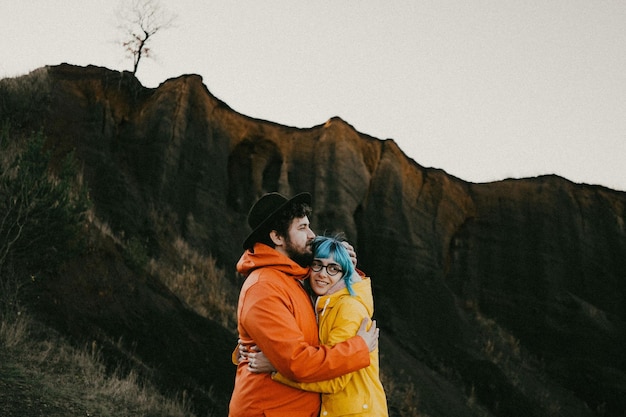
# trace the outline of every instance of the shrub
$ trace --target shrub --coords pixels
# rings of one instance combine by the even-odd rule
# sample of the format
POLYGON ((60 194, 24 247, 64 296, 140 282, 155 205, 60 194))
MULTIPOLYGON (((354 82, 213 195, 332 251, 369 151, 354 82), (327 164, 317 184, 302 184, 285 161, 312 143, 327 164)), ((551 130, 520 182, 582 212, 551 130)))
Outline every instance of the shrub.
POLYGON ((0 132, 0 140, 3 156, 0 162, 0 281, 5 291, 9 288, 18 289, 26 282, 43 273, 52 271, 63 262, 81 251, 81 239, 86 210, 90 205, 86 189, 75 180, 77 171, 72 154, 68 155, 62 162, 56 175, 49 172, 50 152, 44 148, 44 137, 42 133, 35 133, 23 140, 19 141, 10 137, 10 129, 6 122, 0 132))
POLYGON ((51 86, 50 78, 48 74, 48 69, 44 67, 22 76, 13 78, 7 78, 0 80, 0 116, 3 121, 8 120, 15 128, 22 128, 26 126, 35 126, 39 125, 44 113, 50 104, 51 86))

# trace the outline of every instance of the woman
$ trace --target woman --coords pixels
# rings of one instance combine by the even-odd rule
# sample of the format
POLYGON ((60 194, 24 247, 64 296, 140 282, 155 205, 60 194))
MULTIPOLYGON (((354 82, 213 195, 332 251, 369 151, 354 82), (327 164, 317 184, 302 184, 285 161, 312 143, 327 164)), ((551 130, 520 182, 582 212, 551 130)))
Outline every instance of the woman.
MULTIPOLYGON (((316 315, 318 322, 320 343, 332 346, 355 335, 364 317, 373 317, 373 299, 370 279, 361 277, 355 270, 347 251, 340 240, 336 238, 317 236, 313 243, 314 257, 308 282, 309 288, 314 294, 316 315)), ((249 369, 253 372, 273 372, 272 379, 287 385, 307 391, 322 392, 321 417, 342 416, 388 416, 386 397, 379 376, 379 363, 378 348, 370 353, 370 365, 358 371, 330 380, 313 383, 296 383, 277 373, 261 352, 249 353, 250 365, 249 369)))

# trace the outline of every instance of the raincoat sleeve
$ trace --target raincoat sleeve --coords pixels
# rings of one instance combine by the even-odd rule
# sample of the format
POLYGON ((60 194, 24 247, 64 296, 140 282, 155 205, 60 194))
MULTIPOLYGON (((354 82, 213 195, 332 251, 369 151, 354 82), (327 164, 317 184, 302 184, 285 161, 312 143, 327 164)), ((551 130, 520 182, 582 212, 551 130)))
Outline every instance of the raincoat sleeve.
POLYGON ((239 355, 239 344, 237 344, 231 354, 231 360, 232 364, 236 366, 238 365, 240 360, 239 355))
POLYGON ((353 374, 354 373, 347 374, 330 380, 308 383, 301 383, 295 382, 287 378, 283 375, 279 373, 275 373, 272 377, 273 380, 301 390, 320 393, 331 394, 341 392, 349 382, 353 374))
MULTIPOLYGON (((367 367, 370 363, 369 350, 363 338, 356 336, 356 329, 352 332, 351 337, 343 337, 340 342, 333 345, 316 345, 307 340, 297 320, 295 311, 302 303, 289 302, 293 295, 287 287, 265 281, 265 285, 253 285, 247 291, 240 316, 249 336, 264 353, 277 370, 289 379, 300 382, 312 382, 330 379, 367 367)), ((313 335, 317 344, 317 325, 313 315, 312 322, 308 319, 308 333, 313 335)), ((300 308, 313 308, 310 304, 300 308)), ((306 313, 312 315, 312 311, 306 313)))
MULTIPOLYGON (((356 335, 361 323, 362 319, 369 316, 365 307, 358 301, 353 303, 342 303, 338 308, 338 315, 328 334, 328 341, 325 345, 333 346, 356 335)), ((342 391, 350 381, 355 372, 347 374, 332 379, 310 383, 295 382, 287 378, 279 372, 272 375, 272 379, 283 384, 306 391, 333 394, 342 391)))

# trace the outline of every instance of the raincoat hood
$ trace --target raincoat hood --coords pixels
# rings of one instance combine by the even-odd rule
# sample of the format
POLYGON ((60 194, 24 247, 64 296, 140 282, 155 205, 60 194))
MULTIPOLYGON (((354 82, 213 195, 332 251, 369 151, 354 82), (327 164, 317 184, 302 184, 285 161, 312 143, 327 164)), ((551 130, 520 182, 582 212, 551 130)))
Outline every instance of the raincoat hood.
POLYGON ((288 257, 262 243, 256 243, 253 248, 253 251, 249 250, 245 251, 238 262, 236 268, 238 272, 247 277, 252 272, 257 269, 269 266, 273 269, 295 278, 300 279, 309 273, 309 268, 300 266, 288 257))

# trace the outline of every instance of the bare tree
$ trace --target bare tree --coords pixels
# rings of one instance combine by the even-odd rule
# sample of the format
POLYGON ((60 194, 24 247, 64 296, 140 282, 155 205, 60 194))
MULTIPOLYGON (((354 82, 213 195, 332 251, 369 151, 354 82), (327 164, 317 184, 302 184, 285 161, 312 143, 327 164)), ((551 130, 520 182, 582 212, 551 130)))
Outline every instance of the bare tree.
POLYGON ((150 58, 153 54, 149 47, 149 43, 154 35, 160 31, 172 27, 177 17, 175 14, 164 9, 158 0, 138 0, 126 1, 122 0, 117 16, 120 22, 119 28, 124 34, 124 38, 121 42, 129 57, 133 57, 133 74, 135 75, 142 57, 150 58))

